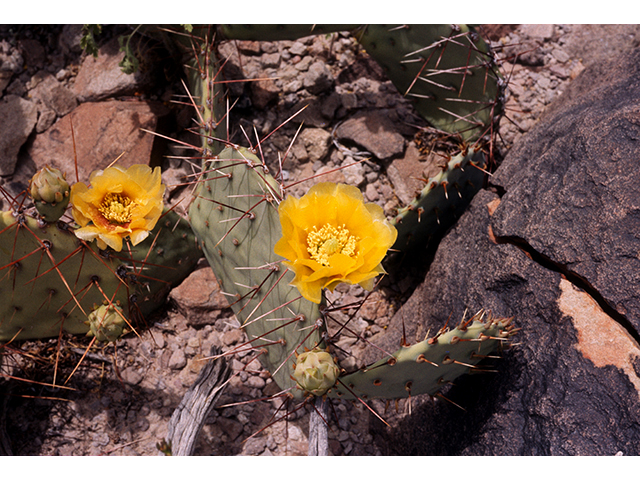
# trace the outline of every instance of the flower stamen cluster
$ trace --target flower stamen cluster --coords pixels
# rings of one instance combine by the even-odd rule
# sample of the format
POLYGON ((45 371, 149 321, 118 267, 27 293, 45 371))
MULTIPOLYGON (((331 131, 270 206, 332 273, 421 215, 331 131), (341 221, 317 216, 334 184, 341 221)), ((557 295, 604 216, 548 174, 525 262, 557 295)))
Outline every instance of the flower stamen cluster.
POLYGON ((131 221, 134 204, 127 196, 115 193, 107 193, 99 207, 98 210, 107 221, 111 223, 127 224, 131 221))
POLYGON ((336 227, 326 223, 319 231, 314 224, 313 231, 309 233, 307 237, 308 251, 313 259, 317 261, 324 266, 330 266, 329 257, 337 253, 353 257, 357 255, 356 250, 356 245, 359 238, 349 234, 349 231, 344 225, 336 227))

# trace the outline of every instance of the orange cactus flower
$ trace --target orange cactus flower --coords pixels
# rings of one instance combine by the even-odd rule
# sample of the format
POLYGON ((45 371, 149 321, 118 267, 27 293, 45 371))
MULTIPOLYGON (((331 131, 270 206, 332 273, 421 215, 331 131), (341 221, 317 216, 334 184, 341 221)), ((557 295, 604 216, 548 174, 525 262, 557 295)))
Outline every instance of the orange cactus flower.
POLYGON ((121 251, 123 238, 128 237, 134 246, 144 240, 155 226, 163 210, 163 195, 166 187, 161 183, 161 175, 160 166, 153 169, 145 165, 134 165, 126 169, 116 166, 94 172, 90 175, 90 187, 79 181, 71 187, 70 197, 73 217, 80 227, 75 232, 76 236, 87 241, 97 240, 98 247, 105 250, 108 245, 117 252, 121 251))
POLYGON ((358 284, 371 291, 376 276, 385 272, 380 263, 397 238, 397 230, 388 223, 380 206, 373 204, 365 204, 363 196, 358 187, 324 182, 314 186, 300 199, 289 197, 279 204, 279 214, 283 236, 275 245, 275 253, 285 258, 285 264, 296 274, 292 284, 297 287, 303 297, 315 303, 320 303, 324 287, 332 291, 339 283, 358 284))

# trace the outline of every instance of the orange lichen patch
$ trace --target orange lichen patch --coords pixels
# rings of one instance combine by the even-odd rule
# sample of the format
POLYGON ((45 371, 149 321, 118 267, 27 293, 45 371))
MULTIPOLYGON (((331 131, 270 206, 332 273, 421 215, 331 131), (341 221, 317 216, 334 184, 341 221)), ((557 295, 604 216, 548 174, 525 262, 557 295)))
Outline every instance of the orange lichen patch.
POLYGON ((491 226, 492 225, 488 225, 488 237, 491 242, 495 244, 498 244, 497 238, 496 238, 491 226))
POLYGON ((597 367, 612 365, 622 370, 634 385, 640 397, 640 379, 636 374, 632 362, 635 356, 640 356, 640 346, 629 334, 625 329, 603 311, 591 296, 577 288, 567 280, 563 278, 560 282, 561 295, 558 301, 558 306, 563 313, 571 318, 574 326, 578 333, 578 339, 577 350, 597 367))
POLYGON ((497 198, 486 204, 488 211, 490 216, 492 216, 495 211, 500 203, 501 202, 500 198, 497 198))

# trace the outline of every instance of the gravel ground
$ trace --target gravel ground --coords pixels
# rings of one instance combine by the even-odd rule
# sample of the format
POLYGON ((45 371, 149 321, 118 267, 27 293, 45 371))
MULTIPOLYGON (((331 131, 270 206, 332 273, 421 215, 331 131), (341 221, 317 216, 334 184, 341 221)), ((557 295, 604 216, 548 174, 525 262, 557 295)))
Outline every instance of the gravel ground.
MULTIPOLYGON (((166 436, 169 418, 201 368, 212 345, 227 351, 245 340, 205 261, 200 268, 171 293, 169 305, 147 320, 149 324, 139 338, 132 334, 112 346, 93 348, 71 381, 72 392, 15 384, 6 400, 6 428, 16 455, 159 455, 156 444, 166 436)), ((247 78, 279 78, 270 82, 256 82, 240 96, 235 121, 264 135, 279 125, 297 106, 322 94, 326 100, 306 113, 305 129, 293 146, 283 166, 285 179, 303 179, 359 160, 364 146, 335 143, 334 130, 362 113, 371 115, 392 110, 419 124, 409 105, 351 37, 336 35, 329 37, 310 37, 294 42, 228 42, 221 50, 231 57, 230 68, 242 69, 247 78)), ((497 139, 497 161, 534 125, 548 104, 592 61, 636 44, 637 26, 521 25, 489 25, 482 27, 502 62, 502 70, 509 83, 508 101, 497 139)), ((285 419, 270 425, 272 416, 281 407, 280 400, 259 400, 279 391, 250 351, 229 357, 234 375, 204 427, 196 449, 196 455, 306 455, 309 406, 300 409, 285 419)), ((368 201, 380 204, 389 216, 419 184, 410 178, 430 169, 429 159, 416 156, 410 173, 399 179, 390 174, 400 160, 391 158, 381 166, 368 161, 321 178, 360 186, 368 201)), ((360 404, 333 402, 334 416, 329 434, 332 455, 379 455, 382 451, 369 425, 380 421, 360 404)), ((400 281, 383 283, 351 321, 352 330, 367 339, 383 333, 394 313, 425 274, 417 268, 400 281)), ((15 75, 4 91, 28 99, 30 82, 44 69, 70 90, 80 77, 83 63, 80 54, 65 55, 65 40, 57 43, 59 54, 49 66, 15 75)), ((23 375, 41 379, 50 376, 56 341, 23 342, 21 368, 23 375)), ((415 128, 392 122, 380 120, 388 149, 399 148, 405 158, 415 149, 415 128)), ((65 336, 60 376, 65 378, 78 361, 89 340, 65 336)), ((285 125, 263 146, 265 156, 272 161, 291 144, 297 126, 285 125)), ((347 366, 358 366, 363 348, 355 336, 343 335, 338 344, 353 354, 342 359, 347 366)), ((330 300, 345 304, 365 298, 360 287, 339 286, 330 300)), ((170 182, 188 169, 178 161, 166 161, 164 175, 170 182)), ((162 99, 178 88, 173 83, 154 95, 162 99)), ((28 43, 35 52, 43 34, 36 32, 28 43)), ((305 181, 290 192, 298 196, 311 185, 305 181)), ((404 400, 398 404, 399 415, 405 415, 410 406, 404 400)), ((380 401, 371 404, 384 417, 385 406, 380 401)), ((170 199, 174 203, 185 193, 176 188, 170 199)), ((50 128, 40 115, 40 132, 50 128)), ((245 87, 239 86, 232 93, 240 95, 245 87)), ((5 56, 13 51, 5 45, 5 56)))

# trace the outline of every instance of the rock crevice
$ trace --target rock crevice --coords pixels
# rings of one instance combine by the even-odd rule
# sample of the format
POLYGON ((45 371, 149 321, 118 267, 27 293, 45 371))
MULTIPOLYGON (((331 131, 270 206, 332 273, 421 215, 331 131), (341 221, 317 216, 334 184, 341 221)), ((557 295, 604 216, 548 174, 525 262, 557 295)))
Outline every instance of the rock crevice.
POLYGON ((640 345, 640 333, 624 315, 615 309, 613 305, 584 277, 568 268, 567 266, 559 263, 535 249, 523 238, 515 236, 492 236, 496 243, 513 245, 524 252, 526 256, 539 265, 548 270, 559 273, 576 288, 584 292, 610 317, 614 320, 640 345))

